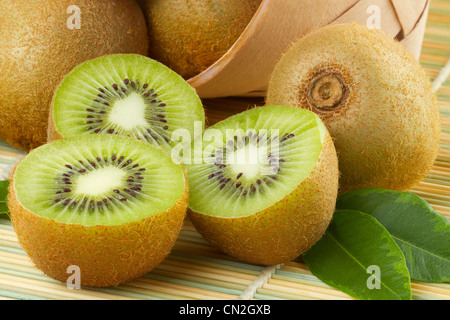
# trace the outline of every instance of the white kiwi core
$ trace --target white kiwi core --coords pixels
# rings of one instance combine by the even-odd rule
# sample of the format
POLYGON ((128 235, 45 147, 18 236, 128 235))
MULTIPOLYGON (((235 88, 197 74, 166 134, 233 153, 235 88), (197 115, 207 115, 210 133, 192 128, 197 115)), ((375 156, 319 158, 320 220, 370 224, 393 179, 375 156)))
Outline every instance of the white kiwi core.
POLYGON ((230 168, 234 175, 236 176, 242 173, 243 177, 249 180, 254 180, 263 175, 270 174, 271 170, 271 166, 267 160, 268 154, 269 152, 267 146, 258 146, 252 143, 249 143, 243 147, 236 150, 230 153, 227 160, 230 165, 230 168))
POLYGON ((145 127, 148 125, 145 119, 145 115, 146 105, 144 100, 140 94, 134 92, 122 99, 116 101, 112 107, 111 111, 110 111, 108 120, 113 124, 125 130, 130 131, 137 128, 141 127, 145 127))
POLYGON ((74 182, 75 189, 73 190, 75 195, 89 195, 93 197, 99 196, 106 193, 111 192, 115 189, 121 187, 126 176, 126 172, 123 170, 114 166, 108 166, 96 170, 84 175, 77 176, 76 180, 74 182))

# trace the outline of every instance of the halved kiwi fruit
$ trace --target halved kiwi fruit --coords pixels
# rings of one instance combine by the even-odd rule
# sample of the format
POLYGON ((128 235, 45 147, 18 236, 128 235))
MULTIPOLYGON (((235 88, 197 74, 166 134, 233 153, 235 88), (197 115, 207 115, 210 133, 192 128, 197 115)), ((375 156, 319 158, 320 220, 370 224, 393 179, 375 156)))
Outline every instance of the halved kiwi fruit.
POLYGON ((143 56, 134 54, 118 54, 105 56, 82 63, 66 76, 55 92, 50 113, 48 135, 49 141, 84 134, 92 134, 101 133, 125 135, 147 141, 168 150, 173 146, 172 133, 178 129, 186 129, 193 139, 197 122, 202 132, 205 122, 205 115, 201 100, 191 86, 177 74, 159 62, 143 56))
POLYGON ((293 259, 305 251, 320 239, 330 222, 334 209, 338 188, 338 168, 336 151, 328 132, 318 116, 308 110, 279 106, 257 107, 231 117, 208 128, 201 137, 195 140, 191 152, 190 164, 185 158, 190 191, 189 216, 198 231, 208 240, 226 253, 248 262, 267 265, 283 263, 293 259))
POLYGON ((439 107, 428 76, 415 58, 402 45, 380 30, 372 30, 365 26, 356 24, 333 24, 314 31, 302 38, 289 49, 279 62, 273 73, 269 86, 266 101, 268 105, 279 104, 311 110, 318 114, 325 124, 334 140, 339 157, 339 166, 342 174, 340 183, 342 192, 366 187, 393 189, 404 191, 412 188, 428 174, 438 154, 441 128, 439 107))
POLYGON ((95 135, 83 135, 55 141, 33 150, 17 165, 11 178, 9 198, 9 206, 12 222, 20 243, 37 267, 50 277, 65 282, 69 276, 67 268, 73 265, 80 267, 82 286, 101 287, 120 284, 147 273, 162 261, 170 251, 179 233, 185 217, 188 203, 188 187, 182 167, 172 162, 167 153, 149 143, 125 136, 99 134, 95 135))

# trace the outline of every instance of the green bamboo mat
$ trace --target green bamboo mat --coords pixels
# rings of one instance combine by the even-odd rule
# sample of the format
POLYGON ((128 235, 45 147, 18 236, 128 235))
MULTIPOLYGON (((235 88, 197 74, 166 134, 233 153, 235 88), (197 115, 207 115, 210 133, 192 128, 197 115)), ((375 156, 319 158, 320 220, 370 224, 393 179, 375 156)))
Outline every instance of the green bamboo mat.
MULTIPOLYGON (((265 267, 245 263, 222 253, 205 241, 196 231, 192 224, 187 220, 171 253, 158 267, 144 276, 129 283, 111 288, 71 290, 64 285, 46 276, 33 265, 18 243, 16 235, 9 220, 0 217, 0 299, 24 299, 29 300, 48 299, 67 300, 71 299, 120 300, 130 299, 173 300, 255 299, 260 300, 352 299, 351 297, 323 283, 311 274, 300 258, 284 265, 265 267)), ((443 128, 440 154, 430 174, 412 191, 426 200, 440 213, 450 219, 450 26, 450 0, 432 0, 421 58, 421 63, 430 76, 438 95, 441 108, 443 128)), ((231 98, 205 101, 209 124, 214 123, 232 114, 245 110, 250 106, 264 104, 262 99, 231 98)), ((450 284, 431 284, 412 282, 413 299, 441 299, 450 300, 450 284)), ((24 154, 0 141, 0 179, 7 179, 12 167, 24 154)))

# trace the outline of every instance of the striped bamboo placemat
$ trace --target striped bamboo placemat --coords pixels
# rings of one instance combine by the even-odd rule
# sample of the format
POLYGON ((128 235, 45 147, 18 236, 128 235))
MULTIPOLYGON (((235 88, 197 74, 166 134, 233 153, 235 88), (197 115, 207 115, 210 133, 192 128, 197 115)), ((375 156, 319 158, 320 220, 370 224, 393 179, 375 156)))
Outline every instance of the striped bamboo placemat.
MULTIPOLYGON (((205 241, 196 231, 192 224, 187 220, 171 253, 163 263, 146 275, 129 283, 114 287, 97 289, 91 288, 72 290, 48 277, 35 267, 18 243, 16 235, 8 219, 0 217, 0 299, 52 299, 115 300, 136 299, 165 300, 171 299, 190 300, 256 299, 261 300, 296 299, 352 299, 351 297, 323 283, 311 274, 300 258, 283 265, 264 267, 245 263, 222 253, 205 241)), ((442 115, 443 128, 440 154, 430 174, 412 191, 429 202, 432 207, 450 220, 450 24, 450 0, 432 0, 421 58, 421 63, 430 76, 439 99, 442 115)), ((263 105, 264 99, 236 98, 205 100, 209 125, 255 105, 263 105)), ((450 300, 450 284, 428 284, 414 281, 412 285, 413 299, 441 299, 450 300)), ((0 141, 0 179, 7 179, 11 168, 23 157, 23 153, 0 141)))

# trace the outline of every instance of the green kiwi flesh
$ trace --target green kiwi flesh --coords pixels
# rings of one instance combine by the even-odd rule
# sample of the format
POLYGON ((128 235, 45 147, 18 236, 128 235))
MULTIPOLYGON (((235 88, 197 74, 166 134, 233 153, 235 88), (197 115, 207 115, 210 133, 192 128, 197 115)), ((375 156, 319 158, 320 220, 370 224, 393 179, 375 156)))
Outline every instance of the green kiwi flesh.
POLYGON ((49 142, 55 139, 85 134, 103 133, 124 135, 147 141, 168 150, 175 144, 171 139, 172 133, 178 129, 186 129, 193 138, 196 124, 203 130, 205 121, 204 109, 201 102, 194 89, 177 74, 159 62, 143 56, 134 54, 120 54, 105 56, 82 63, 66 76, 57 89, 53 99, 49 122, 49 142))
MULTIPOLYGON (((325 130, 317 116, 310 112, 299 112, 292 108, 274 106, 265 108, 256 108, 229 118, 207 129, 203 137, 207 137, 215 130, 223 133, 223 140, 215 139, 210 143, 204 143, 203 154, 204 163, 187 165, 188 178, 191 192, 190 197, 190 208, 195 211, 210 215, 229 217, 241 217, 251 215, 264 209, 279 201, 289 194, 310 174, 316 163, 322 148, 322 135, 325 130)), ((196 157, 200 156, 199 150, 193 150, 196 157)))
POLYGON ((98 135, 84 135, 52 142, 36 149, 22 160, 15 170, 14 179, 16 196, 21 205, 37 215, 60 222, 70 224, 80 224, 85 226, 104 225, 119 225, 139 220, 169 210, 185 192, 185 180, 182 168, 171 161, 167 154, 147 143, 126 137, 103 134, 98 135))

